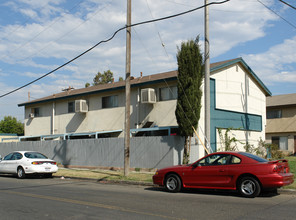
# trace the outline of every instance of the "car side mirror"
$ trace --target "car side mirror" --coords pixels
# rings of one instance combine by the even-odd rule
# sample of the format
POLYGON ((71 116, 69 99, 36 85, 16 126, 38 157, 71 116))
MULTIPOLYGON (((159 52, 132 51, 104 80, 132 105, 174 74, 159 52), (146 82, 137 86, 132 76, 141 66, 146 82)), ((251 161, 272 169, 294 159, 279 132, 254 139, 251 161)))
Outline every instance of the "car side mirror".
POLYGON ((0 161, 2 161, 2 156, 0 154, 0 161))
POLYGON ((198 163, 194 163, 193 165, 192 163, 192 167, 194 170, 197 166, 198 168, 198 163))

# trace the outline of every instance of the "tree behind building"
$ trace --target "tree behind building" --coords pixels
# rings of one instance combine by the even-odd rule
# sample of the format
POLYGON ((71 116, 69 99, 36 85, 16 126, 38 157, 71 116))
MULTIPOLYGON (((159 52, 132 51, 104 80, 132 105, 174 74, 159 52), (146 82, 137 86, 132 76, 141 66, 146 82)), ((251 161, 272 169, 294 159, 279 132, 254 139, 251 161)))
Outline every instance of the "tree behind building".
POLYGON ((105 73, 98 72, 95 76, 93 80, 93 85, 98 85, 102 84, 111 83, 113 79, 113 72, 112 72, 109 70, 105 71, 103 72, 105 73))
POLYGON ((22 135, 24 134, 24 126, 22 122, 18 121, 17 120, 15 117, 9 116, 5 116, 3 120, 0 121, 0 133, 8 133, 22 135))

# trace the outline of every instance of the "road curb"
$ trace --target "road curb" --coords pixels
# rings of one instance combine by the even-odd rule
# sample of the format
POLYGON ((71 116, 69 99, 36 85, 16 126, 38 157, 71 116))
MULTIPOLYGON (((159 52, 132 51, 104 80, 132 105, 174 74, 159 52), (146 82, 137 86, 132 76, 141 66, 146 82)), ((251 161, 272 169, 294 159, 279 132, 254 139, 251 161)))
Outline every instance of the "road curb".
MULTIPOLYGON (((157 186, 152 183, 137 181, 118 180, 109 180, 104 178, 100 179, 88 178, 77 177, 63 176, 54 176, 54 178, 63 179, 68 179, 81 180, 90 181, 94 181, 98 183, 107 184, 116 184, 129 185, 133 185, 154 187, 157 186)), ((296 194, 296 190, 292 189, 283 189, 279 188, 278 191, 279 194, 283 193, 286 194, 296 194)))
POLYGON ((292 189, 278 189, 279 194, 280 193, 283 193, 296 194, 296 190, 292 189))

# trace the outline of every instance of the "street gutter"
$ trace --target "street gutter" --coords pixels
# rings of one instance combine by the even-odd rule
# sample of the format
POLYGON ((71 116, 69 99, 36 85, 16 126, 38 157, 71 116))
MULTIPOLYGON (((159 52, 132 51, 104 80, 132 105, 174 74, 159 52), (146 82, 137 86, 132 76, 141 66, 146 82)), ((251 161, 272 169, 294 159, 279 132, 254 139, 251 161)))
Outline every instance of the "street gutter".
POLYGON ((62 176, 53 176, 53 178, 60 179, 72 179, 77 180, 94 181, 99 183, 108 184, 115 184, 132 185, 150 186, 157 186, 152 183, 139 181, 121 180, 109 180, 105 178, 100 179, 88 178, 80 177, 62 176))
MULTIPOLYGON (((55 176, 52 178, 65 179, 83 180, 88 181, 93 181, 104 184, 114 184, 129 185, 133 185, 154 187, 158 187, 159 186, 152 183, 139 181, 117 180, 109 180, 104 178, 100 179, 89 178, 77 177, 58 176, 55 176)), ((283 193, 284 194, 296 194, 296 190, 294 189, 285 189, 279 188, 278 191, 279 194, 283 193)))

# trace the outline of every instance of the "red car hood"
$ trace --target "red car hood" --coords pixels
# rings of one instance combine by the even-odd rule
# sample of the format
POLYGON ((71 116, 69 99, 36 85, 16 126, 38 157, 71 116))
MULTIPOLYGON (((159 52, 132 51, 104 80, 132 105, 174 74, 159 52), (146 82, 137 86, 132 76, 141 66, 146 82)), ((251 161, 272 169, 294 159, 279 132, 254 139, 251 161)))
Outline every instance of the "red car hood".
POLYGON ((163 168, 158 170, 158 172, 166 172, 170 170, 179 170, 186 167, 191 166, 187 164, 188 165, 177 165, 163 168))

